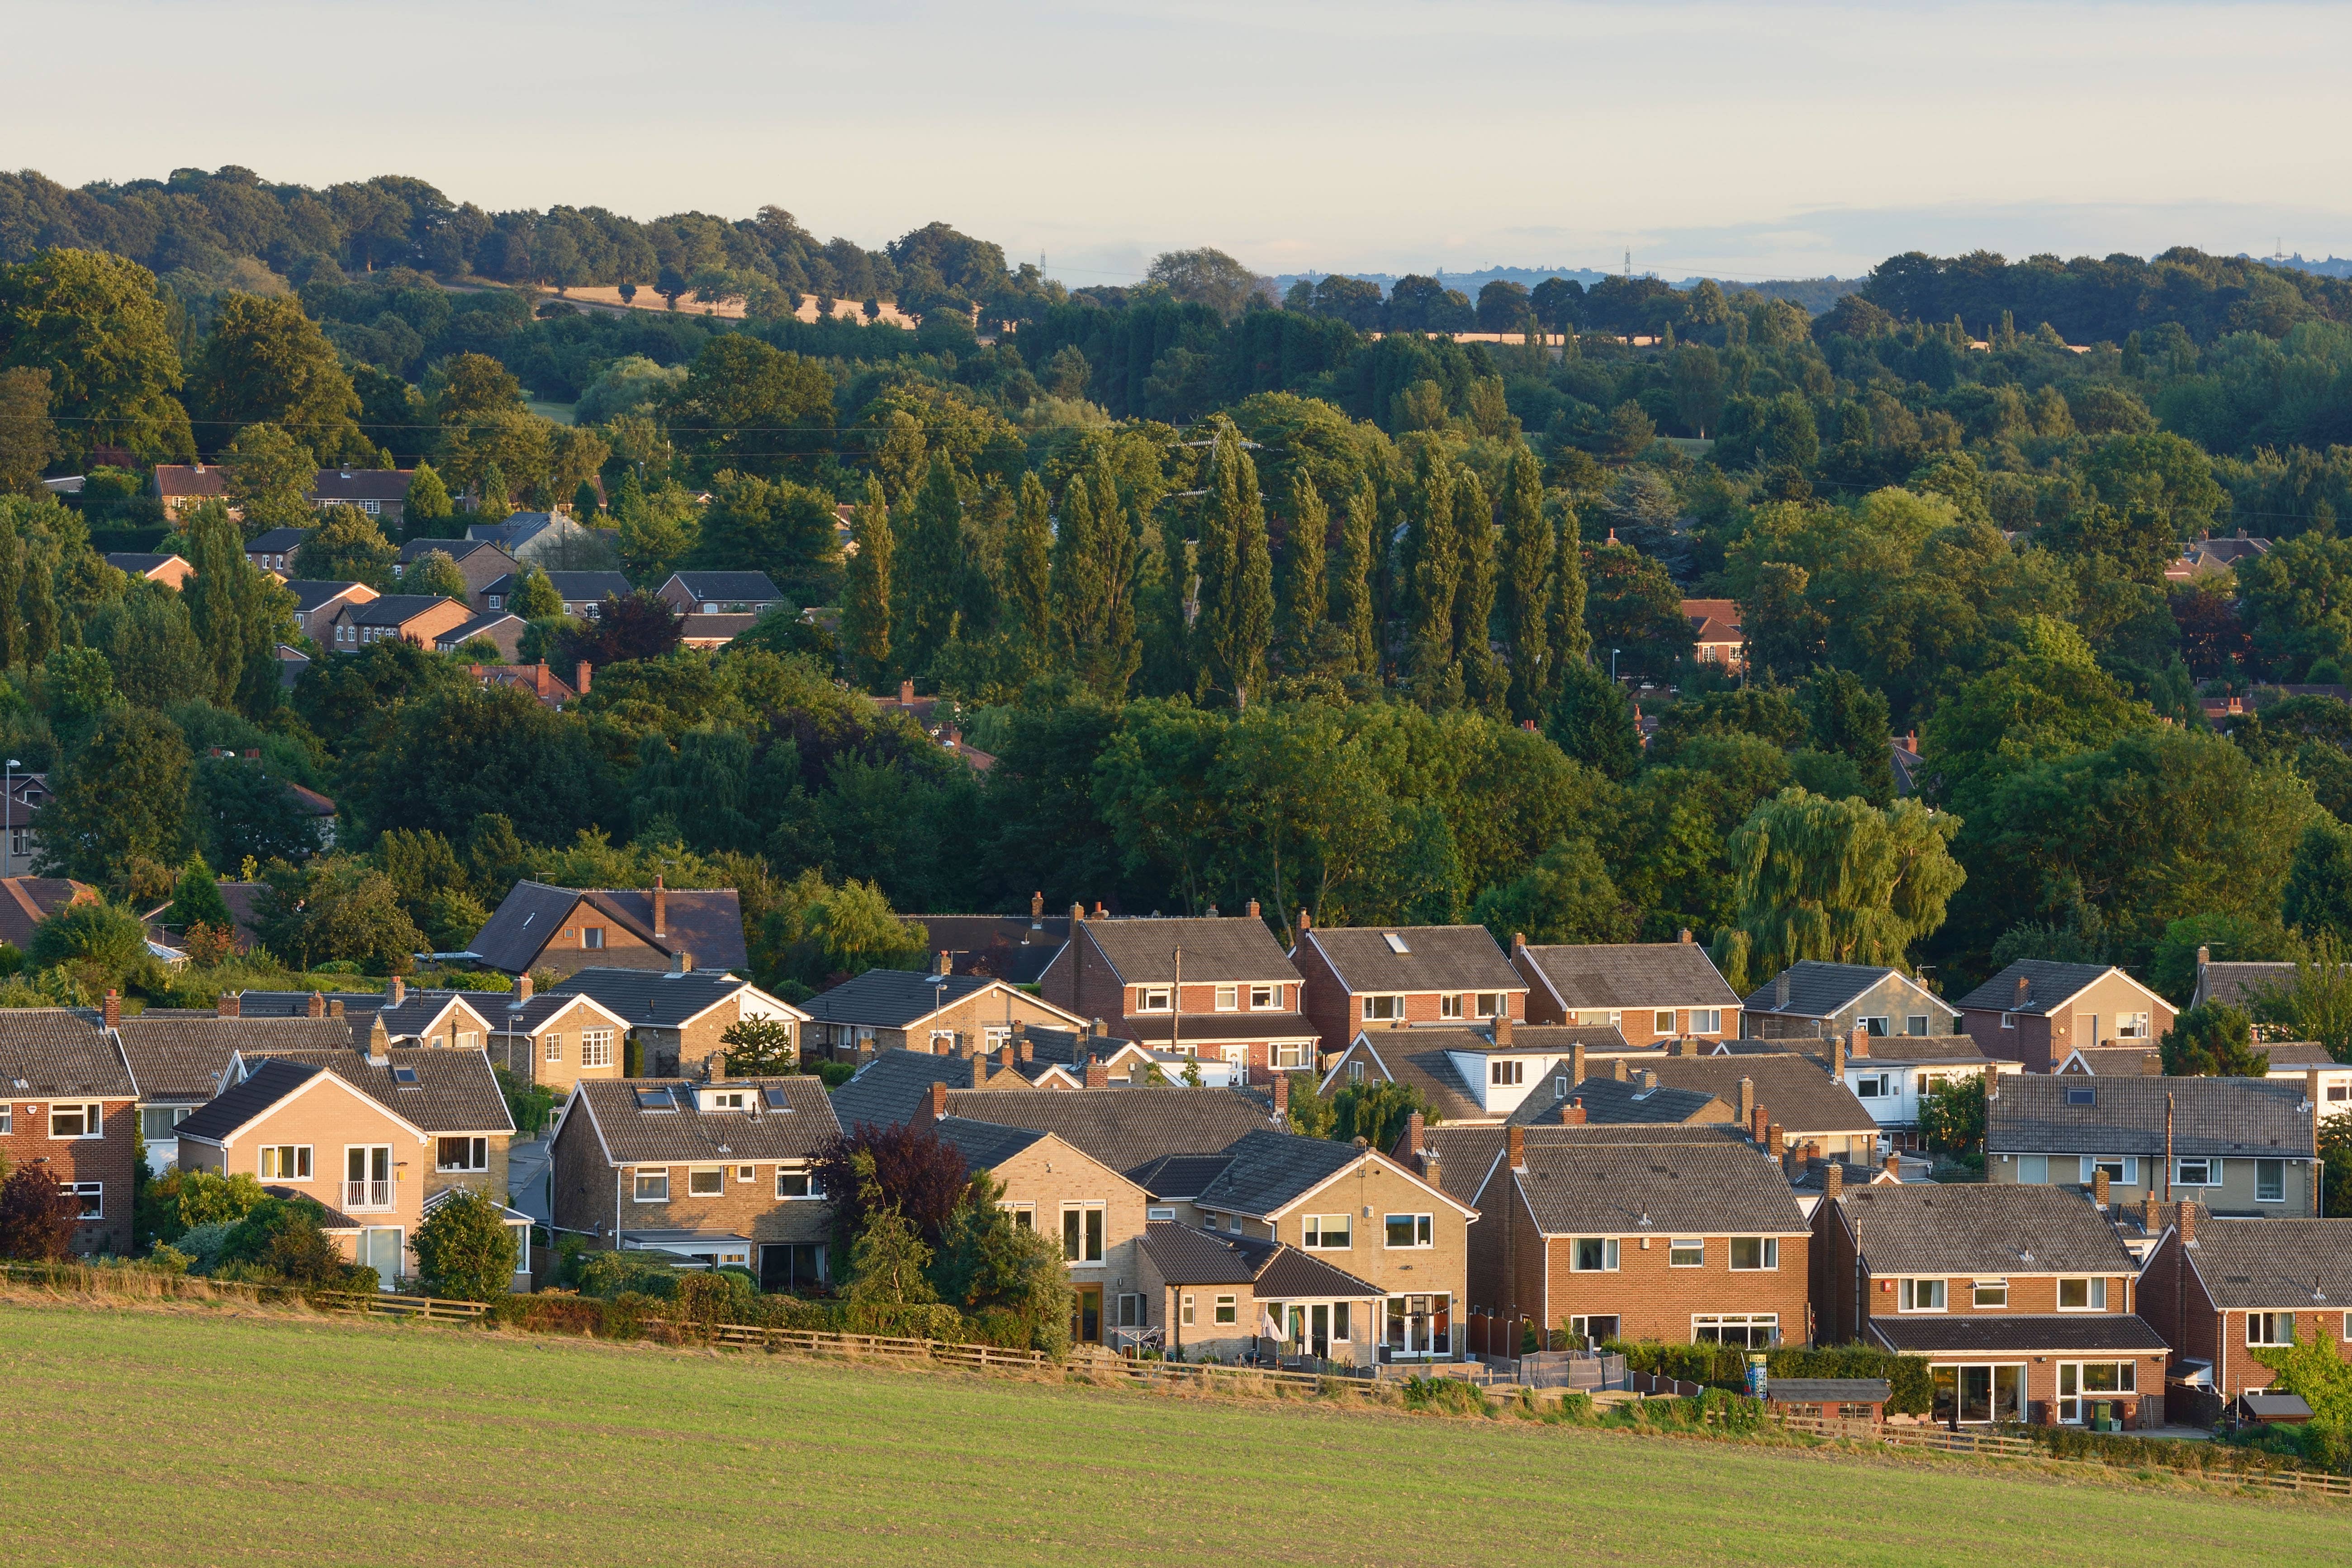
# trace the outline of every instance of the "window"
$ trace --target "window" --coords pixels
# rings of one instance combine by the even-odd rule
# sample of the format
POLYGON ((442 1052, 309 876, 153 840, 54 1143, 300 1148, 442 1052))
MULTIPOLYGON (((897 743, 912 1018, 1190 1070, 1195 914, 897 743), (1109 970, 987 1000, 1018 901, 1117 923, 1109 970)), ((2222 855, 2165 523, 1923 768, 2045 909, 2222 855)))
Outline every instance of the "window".
POLYGON ((2028 1184, 2046 1184, 2049 1181, 2049 1157, 2045 1155, 2020 1155, 2019 1160, 2019 1183, 2028 1184))
POLYGON ((1036 1228, 1034 1205, 1003 1205, 1011 1215, 1015 1229, 1033 1231, 1036 1228))
POLYGON ((1394 994, 1371 994, 1362 997, 1363 1016, 1366 1021, 1401 1021, 1403 1016, 1403 996, 1394 994))
POLYGON ((50 1138, 59 1140, 102 1137, 101 1107, 97 1103, 85 1104, 53 1104, 50 1108, 50 1138))
POLYGON ((2000 1027, 2005 1030, 2013 1030, 2016 1026, 2014 1014, 2003 1013, 2000 1017, 2000 1027))
POLYGON ((723 1194, 725 1173, 721 1168, 697 1168, 689 1171, 688 1186, 689 1195, 715 1196, 723 1194))
POLYGON ((1705 1243, 1703 1237, 1673 1238, 1669 1244, 1668 1259, 1671 1268, 1693 1268, 1703 1267, 1705 1262, 1705 1243))
POLYGON ((1082 1205, 1066 1205, 1062 1211, 1064 1255, 1066 1262, 1100 1263, 1104 1258, 1104 1230, 1105 1208, 1101 1204, 1082 1205))
POLYGON ((1279 987, 1275 985, 1253 985, 1250 990, 1250 1009, 1255 1011, 1271 1011, 1279 1009, 1279 987))
POLYGON ((1365 1078, 1365 1064, 1360 1060, 1351 1060, 1348 1065, 1348 1079, 1352 1083, 1361 1083, 1365 1078))
POLYGON ((2103 1394, 2134 1393, 2136 1386, 2136 1363, 2128 1361, 2117 1363, 2061 1363, 2058 1368, 2058 1419, 2063 1424, 2081 1424, 2090 1413, 2084 1408, 2103 1394))
POLYGON ((445 1172, 485 1172, 488 1170, 488 1139, 484 1137, 439 1137, 436 1169, 445 1172))
POLYGON ((2107 1280, 2103 1277, 2088 1278, 2061 1278, 2057 1284, 2057 1306, 2060 1310, 2105 1310, 2107 1300, 2107 1280))
POLYGON ((1654 1011, 1654 1033, 1661 1035, 1670 1035, 1675 1032, 1675 1012, 1670 1009, 1654 1011))
POLYGON ((2096 1092, 2095 1087, 2069 1087, 2065 1092, 2065 1103, 2069 1106, 2091 1107, 2096 1105, 2096 1092))
POLYGON ((2255 1185, 2255 1201, 2262 1203, 2277 1203, 2284 1201, 2284 1161, 2280 1159, 2258 1159, 2254 1162, 2256 1170, 2255 1185))
POLYGON ((1869 1100, 1893 1097, 1896 1092, 1895 1086, 1895 1076, 1892 1072, 1880 1071, 1857 1075, 1853 1080, 1853 1089, 1856 1098, 1869 1100))
POLYGON ((1402 934, 1394 932, 1383 932, 1383 941, 1392 952, 1399 954, 1408 954, 1411 951, 1409 944, 1402 934))
POLYGON ((1221 1012, 1238 1011, 1238 988, 1234 985, 1218 985, 1214 991, 1214 1009, 1221 1012))
POLYGON ((1617 1238, 1579 1237, 1573 1242, 1571 1249, 1571 1268, 1573 1271, 1615 1271, 1619 1266, 1619 1242, 1617 1238))
POLYGON ((77 1218, 82 1221, 103 1220, 103 1183, 74 1183, 66 1189, 79 1204, 77 1218))
POLYGON ((2005 1309, 2008 1304, 2008 1287, 2006 1279, 1978 1279, 1973 1282, 1971 1300, 1972 1305, 1979 1309, 2005 1309))
POLYGON ((9 1135, 13 1129, 13 1107, 5 1103, 0 1103, 0 1135, 9 1135))
POLYGON ((1734 1271, 1778 1270, 1778 1237, 1734 1237, 1729 1241, 1730 1267, 1734 1271))
POLYGON ((455 1037, 457 1047, 465 1050, 478 1048, 479 1041, 478 1032, 471 1030, 456 1031, 455 1037))
POLYGON ((604 945, 605 929, 601 927, 584 927, 582 933, 583 947, 590 950, 602 950, 604 945))
POLYGON ((1180 1298, 1180 1321, 1182 1326, 1189 1327, 1193 1326, 1195 1321, 1195 1297, 1190 1293, 1181 1293, 1180 1298))
POLYGON ((2104 1170, 2112 1184, 2130 1184, 2137 1182, 2137 1158, 2133 1156, 2084 1156, 2080 1158, 2079 1179, 2083 1185, 2092 1185, 2096 1172, 2104 1170))
POLYGON ((775 1196, 779 1199, 801 1199, 820 1195, 814 1185, 809 1172, 804 1169, 798 1170, 778 1167, 775 1183, 775 1196))
POLYGON ((1303 1222, 1303 1246, 1309 1250, 1348 1249, 1351 1247, 1350 1215, 1306 1215, 1303 1222))
POLYGON ((1505 993, 1479 993, 1474 994, 1472 1000, 1472 1013, 1475 1017, 1491 1019, 1504 1016, 1507 1010, 1505 993))
POLYGON ((1389 1248, 1426 1248, 1433 1246, 1433 1215, 1415 1214, 1384 1215, 1385 1246, 1389 1248))
POLYGON ((1442 1019, 1459 1019, 1463 1017, 1463 994, 1456 993, 1444 993, 1438 995, 1439 1015, 1442 1019))
POLYGON ((732 1090, 706 1091, 706 1110, 741 1110, 750 1109, 750 1095, 748 1090, 736 1089, 732 1090))
POLYGON ((1884 1037, 1888 1035, 1889 1019, 1882 1015, 1877 1016, 1860 1016, 1857 1021, 1870 1037, 1884 1037))
POLYGON ((562 1038, 560 1033, 551 1032, 545 1037, 542 1044, 543 1060, 551 1065, 562 1062, 562 1038))
POLYGON ((1147 1208, 1147 1221, 1172 1221, 1176 1219, 1176 1212, 1173 1206, 1154 1206, 1147 1208))
POLYGON ((1293 1042, 1278 1044, 1274 1047, 1275 1066, 1279 1068, 1294 1069, 1306 1068, 1311 1065, 1307 1058, 1310 1047, 1305 1043, 1293 1042))
POLYGON ((2210 1159, 2181 1158, 2176 1163, 2175 1184, 2179 1185, 2205 1187, 2221 1184, 2217 1168, 2221 1162, 2210 1159))
POLYGON ((2116 1037, 2122 1039, 2147 1039, 2150 1035, 2149 1016, 2146 1011, 2134 1014, 2119 1014, 2116 1018, 2116 1037))
POLYGON ((635 1179, 635 1201, 641 1203, 667 1203, 669 1198, 669 1177, 667 1169, 656 1171, 638 1171, 635 1179))
POLYGON ((1906 1017, 1906 1034, 1911 1037, 1923 1037, 1928 1035, 1930 1019, 1927 1016, 1912 1015, 1906 1017))
POLYGON ((310 1146, 296 1145, 262 1146, 258 1152, 258 1178, 263 1181, 307 1181, 310 1179, 312 1169, 312 1150, 310 1146))
POLYGON ((1218 1325, 1234 1325, 1238 1321, 1237 1295, 1217 1295, 1213 1298, 1213 1322, 1218 1325))
POLYGON ((2341 1102, 2352 1098, 2352 1084, 2341 1079, 2329 1082, 2326 1087, 2325 1097, 2328 1102, 2341 1102))
POLYGON ((1134 1328, 1142 1326, 1142 1298, 1139 1294, 1123 1293, 1117 1297, 1116 1326, 1123 1328, 1134 1328))
POLYGON ((1708 1314, 1693 1316, 1693 1341, 1759 1348, 1768 1347, 1779 1343, 1779 1318, 1777 1314, 1708 1314))
POLYGON ((1517 1059, 1498 1059, 1490 1062, 1490 1084, 1496 1086, 1517 1086, 1523 1083, 1525 1062, 1517 1059))
POLYGON ((1899 1310, 1903 1311, 1942 1311, 1947 1310, 1947 1281, 1941 1279, 1903 1279, 1898 1285, 1899 1310))
POLYGON ((2248 1312, 2246 1342, 2249 1346, 2290 1344, 2294 1340, 2294 1314, 2291 1312, 2248 1312))
POLYGON ((1146 987, 1139 990, 1139 1011, 1148 1013, 1171 1011, 1171 993, 1168 987, 1146 987))
POLYGON ((1690 1032, 1694 1035, 1708 1035, 1721 1033, 1721 1009, 1694 1009, 1690 1015, 1690 1032))
MULTIPOLYGON (((145 1107, 142 1112, 142 1134, 150 1143, 175 1139, 175 1130, 178 1123, 191 1114, 194 1108, 184 1106, 145 1107)), ((0 1133, 6 1133, 8 1120, 5 1107, 0 1107, 0 1133)))
POLYGON ((580 1066, 584 1068, 610 1067, 613 1062, 613 1031, 609 1029, 583 1030, 580 1039, 580 1066))

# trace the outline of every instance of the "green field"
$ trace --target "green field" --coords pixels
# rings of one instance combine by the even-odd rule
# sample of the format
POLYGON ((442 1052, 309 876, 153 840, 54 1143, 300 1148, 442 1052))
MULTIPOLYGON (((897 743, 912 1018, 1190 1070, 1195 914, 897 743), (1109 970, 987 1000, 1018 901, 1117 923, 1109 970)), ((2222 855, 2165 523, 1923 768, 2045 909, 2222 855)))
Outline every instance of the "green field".
POLYGON ((2057 1480, 1955 1462, 1861 1459, 1772 1448, 1276 1403, 1224 1402, 941 1374, 202 1309, 113 1310, 0 1302, 0 1394, 10 1419, 0 1478, 0 1562, 98 1563, 864 1563, 1251 1562, 1451 1564, 1570 1562, 1843 1563, 2321 1563, 2352 1555, 2352 1507, 2057 1480))

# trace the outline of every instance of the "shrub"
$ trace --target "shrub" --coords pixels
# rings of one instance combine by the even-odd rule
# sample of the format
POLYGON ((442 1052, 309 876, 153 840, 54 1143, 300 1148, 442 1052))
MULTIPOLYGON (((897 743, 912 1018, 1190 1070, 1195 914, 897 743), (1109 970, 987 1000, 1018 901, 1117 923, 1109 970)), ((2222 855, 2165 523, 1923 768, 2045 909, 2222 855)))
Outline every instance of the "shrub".
POLYGON ((209 1273, 219 1264, 228 1236, 238 1222, 232 1220, 219 1220, 190 1227, 168 1245, 175 1251, 188 1258, 192 1270, 200 1273, 209 1273))
POLYGON ((557 1098, 552 1091, 542 1086, 528 1082, 504 1067, 493 1065, 493 1071, 519 1135, 533 1136, 544 1130, 551 1120, 557 1098))
POLYGON ((147 1192, 153 1233, 161 1241, 177 1241, 184 1232, 197 1226, 242 1219, 268 1196, 255 1178, 243 1173, 224 1177, 209 1172, 173 1169, 154 1179, 147 1192))
POLYGON ((738 1269, 680 1273, 674 1281, 669 1316, 705 1326, 751 1323, 758 1316, 758 1289, 747 1272, 738 1269))
MULTIPOLYGON (((324 1208, 310 1199, 284 1200, 266 1197, 232 1227, 224 1239, 216 1269, 226 1277, 254 1279, 273 1276, 289 1284, 349 1289, 352 1283, 348 1264, 319 1226, 324 1208)), ((376 1279, 373 1270, 361 1270, 368 1275, 367 1289, 375 1289, 376 1279)))
POLYGON ((420 1270, 431 1293, 457 1300, 488 1301, 509 1292, 519 1260, 520 1245, 495 1204, 479 1192, 463 1190, 442 1203, 416 1226, 412 1244, 420 1270))
POLYGON ((1492 1406, 1484 1390, 1464 1379, 1440 1376, 1424 1377, 1416 1375, 1406 1378, 1402 1393, 1406 1408, 1441 1414, 1468 1415, 1485 1415, 1492 1414, 1492 1406))
POLYGON ((680 1272, 650 1253, 626 1250, 600 1250, 586 1255, 577 1268, 581 1295, 612 1300, 630 1292, 666 1301, 675 1295, 680 1272))
POLYGON ((76 1200, 41 1169, 25 1163, 11 1171, 0 1186, 0 1257, 26 1261, 58 1261, 69 1255, 79 1206, 76 1200))

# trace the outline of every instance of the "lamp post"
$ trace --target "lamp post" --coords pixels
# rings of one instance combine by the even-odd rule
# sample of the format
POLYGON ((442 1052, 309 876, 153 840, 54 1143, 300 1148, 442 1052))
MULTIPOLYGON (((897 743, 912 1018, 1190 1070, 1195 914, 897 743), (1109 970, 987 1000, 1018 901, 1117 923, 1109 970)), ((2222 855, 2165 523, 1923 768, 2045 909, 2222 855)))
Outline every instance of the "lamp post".
POLYGON ((4 835, 6 847, 5 863, 11 877, 16 873, 13 831, 13 769, 21 764, 17 759, 10 758, 5 760, 5 786, 0 789, 0 835, 4 835))
POLYGON ((1617 662, 1620 650, 1612 647, 1612 685, 1618 679, 1617 662))

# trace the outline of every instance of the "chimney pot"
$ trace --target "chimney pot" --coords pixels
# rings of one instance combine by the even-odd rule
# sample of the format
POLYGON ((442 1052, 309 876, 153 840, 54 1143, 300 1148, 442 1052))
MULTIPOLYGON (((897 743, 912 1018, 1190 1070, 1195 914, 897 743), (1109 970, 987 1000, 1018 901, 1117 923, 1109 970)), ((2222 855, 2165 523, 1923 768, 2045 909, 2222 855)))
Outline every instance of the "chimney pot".
POLYGON ((1016 1041, 1017 1059, 1024 1063, 1033 1060, 1033 1044, 1024 1037, 1016 1041))
POLYGON ((1433 1151, 1422 1155, 1419 1162, 1421 1174, 1423 1180, 1433 1186, 1442 1184, 1441 1176, 1441 1161, 1436 1152, 1433 1151))
POLYGON ((2197 951, 2196 961, 2198 968, 2200 973, 2210 963, 2210 946, 2201 943, 2197 951))
POLYGON ((1842 1197, 1843 1180, 1843 1164, 1842 1161, 1832 1161, 1826 1163, 1823 1173, 1823 1189, 1826 1200, 1832 1202, 1839 1201, 1842 1197))
POLYGON ((911 705, 914 700, 914 682, 910 679, 901 679, 898 689, 898 700, 901 705, 911 705))
POLYGON ((1679 1057, 1695 1058, 1700 1055, 1699 1041, 1695 1037, 1684 1037, 1676 1038, 1675 1054, 1679 1057))
POLYGON ((1525 1169, 1525 1130, 1523 1126, 1514 1124, 1507 1130, 1507 1157, 1508 1167, 1513 1170, 1525 1169))
POLYGON ((707 1082, 722 1082, 728 1078, 724 1052, 712 1052, 706 1056, 704 1062, 704 1075, 707 1082))
POLYGON ((1107 1030, 1105 1020, 1099 1016, 1090 1019, 1087 1033, 1089 1037, 1100 1039, 1106 1036, 1107 1030))
POLYGON ((1416 1110, 1409 1113, 1406 1127, 1406 1152, 1409 1156, 1420 1156, 1423 1152, 1423 1137, 1425 1130, 1425 1121, 1423 1112, 1416 1110))
POLYGON ((2013 1010, 2022 1010, 2028 1002, 2030 994, 2030 982, 2028 977, 2021 974, 2016 978, 2014 985, 2014 1002, 2013 1010))
POLYGON ((390 977, 387 989, 391 1005, 396 1007, 404 1005, 405 998, 405 984, 404 978, 398 975, 390 977))
POLYGON ((1031 916, 1033 922, 1042 921, 1044 903, 1042 891, 1034 892, 1030 904, 1031 916))
POLYGON ((941 977, 951 974, 952 965, 951 955, 948 950, 940 950, 935 953, 934 973, 941 977))
POLYGON ((947 1113, 947 1100, 948 1089, 945 1082, 936 1081, 929 1086, 929 1103, 931 1114, 934 1120, 943 1119, 947 1113))
POLYGON ((117 1028, 121 1020, 121 998, 118 991, 110 989, 104 994, 102 1013, 105 1027, 117 1028))
POLYGON ((1109 1084, 1108 1065, 1102 1061, 1090 1059, 1085 1064, 1083 1083, 1085 1088, 1090 1089, 1106 1089, 1109 1084))
POLYGON ((1562 1107, 1560 1113, 1560 1124, 1567 1126, 1580 1126, 1586 1124, 1587 1111, 1580 1097, 1562 1107))
MULTIPOLYGON (((1108 918, 1108 911, 1105 903, 1098 899, 1094 910, 1092 918, 1098 919, 1108 918)), ((1213 905, 1209 912, 1213 917, 1216 913, 1213 905)))

